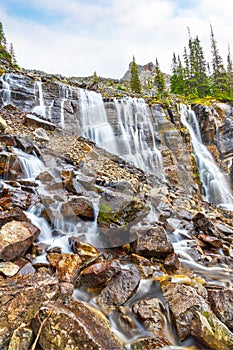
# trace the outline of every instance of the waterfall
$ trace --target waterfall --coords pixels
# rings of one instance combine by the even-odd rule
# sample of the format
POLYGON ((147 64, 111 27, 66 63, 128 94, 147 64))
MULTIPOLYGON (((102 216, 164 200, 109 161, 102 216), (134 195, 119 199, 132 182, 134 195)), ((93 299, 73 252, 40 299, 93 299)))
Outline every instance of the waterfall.
POLYGON ((108 151, 119 156, 143 170, 151 173, 155 173, 164 179, 163 163, 161 154, 156 145, 155 132, 151 120, 151 113, 149 108, 143 99, 130 98, 130 97, 119 100, 114 98, 114 103, 116 112, 113 120, 114 132, 109 120, 105 108, 101 94, 91 91, 79 89, 81 116, 82 131, 83 135, 108 151))
POLYGON ((81 112, 81 116, 82 132, 84 137, 88 138, 93 141, 98 145, 108 150, 113 153, 117 153, 117 149, 115 140, 115 136, 112 129, 111 125, 109 124, 103 101, 102 94, 91 91, 80 89, 79 90, 80 104, 81 112))
POLYGON ((195 112, 188 108, 182 104, 180 108, 181 117, 181 121, 184 126, 186 126, 189 131, 194 152, 197 164, 199 171, 200 179, 202 183, 203 200, 214 203, 214 204, 230 208, 233 204, 233 198, 230 187, 224 175, 219 168, 210 152, 208 151, 207 147, 203 144, 199 127, 198 121, 196 117, 195 112))
POLYGON ((151 173, 159 173, 164 179, 163 162, 161 153, 156 146, 155 133, 151 120, 151 113, 149 107, 142 98, 138 99, 129 97, 119 100, 115 98, 114 101, 117 112, 117 123, 119 127, 118 135, 117 135, 119 146, 119 155, 125 159, 134 163, 138 167, 151 173))
POLYGON ((15 148, 14 147, 14 151, 17 155, 19 159, 23 172, 23 174, 24 178, 28 179, 32 179, 34 178, 45 169, 43 164, 40 160, 40 159, 34 156, 35 155, 28 154, 19 149, 15 148))
POLYGON ((6 105, 11 103, 11 93, 10 84, 8 80, 10 80, 10 75, 8 74, 4 74, 0 77, 0 81, 2 82, 1 96, 3 105, 6 105))
POLYGON ((46 107, 44 103, 42 87, 42 82, 38 81, 35 81, 34 88, 34 93, 36 102, 39 103, 39 104, 34 107, 32 111, 33 112, 38 114, 44 117, 46 116, 46 107))

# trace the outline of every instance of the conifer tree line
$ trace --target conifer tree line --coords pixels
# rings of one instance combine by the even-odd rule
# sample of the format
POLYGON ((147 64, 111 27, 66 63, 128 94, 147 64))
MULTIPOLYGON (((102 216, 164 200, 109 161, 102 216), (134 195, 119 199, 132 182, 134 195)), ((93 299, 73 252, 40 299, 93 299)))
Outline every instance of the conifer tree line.
POLYGON ((9 47, 8 47, 5 33, 3 27, 2 23, 0 21, 0 59, 4 59, 14 66, 17 66, 17 63, 14 49, 12 43, 9 44, 9 47))
POLYGON ((219 52, 212 25, 210 25, 210 41, 212 57, 211 65, 205 58, 204 53, 199 37, 192 38, 189 29, 189 38, 187 47, 184 47, 183 60, 179 55, 173 54, 172 63, 172 73, 170 81, 171 86, 170 87, 171 93, 193 97, 201 97, 212 96, 224 100, 233 100, 233 66, 231 58, 230 47, 228 47, 227 64, 226 69, 224 66, 223 60, 219 52))

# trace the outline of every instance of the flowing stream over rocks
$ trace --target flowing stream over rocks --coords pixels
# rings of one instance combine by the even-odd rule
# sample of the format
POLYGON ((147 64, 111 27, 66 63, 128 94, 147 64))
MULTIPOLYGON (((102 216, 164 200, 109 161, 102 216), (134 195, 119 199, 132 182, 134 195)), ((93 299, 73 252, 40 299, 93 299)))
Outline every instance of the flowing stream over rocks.
POLYGON ((232 212, 220 207, 228 207, 230 190, 223 176, 218 176, 219 170, 202 143, 197 121, 194 114, 183 105, 180 116, 173 111, 172 118, 157 105, 149 108, 144 100, 128 97, 103 99, 99 93, 59 83, 51 87, 50 82, 41 82, 28 76, 6 74, 1 77, 2 86, 1 95, 2 103, 1 116, 9 125, 2 124, 0 162, 0 348, 4 350, 28 350, 37 343, 38 350, 71 349, 80 350, 85 348, 100 350, 209 349, 224 350, 233 348, 232 319, 233 281, 232 238, 232 212), (203 203, 193 179, 190 157, 179 125, 179 119, 189 130, 200 173, 204 166, 201 162, 204 156, 205 173, 214 167, 214 177, 204 183, 203 203), (10 102, 23 111, 9 107, 10 102), (87 139, 76 137, 76 131, 87 139), (211 205, 208 201, 221 206, 211 205))

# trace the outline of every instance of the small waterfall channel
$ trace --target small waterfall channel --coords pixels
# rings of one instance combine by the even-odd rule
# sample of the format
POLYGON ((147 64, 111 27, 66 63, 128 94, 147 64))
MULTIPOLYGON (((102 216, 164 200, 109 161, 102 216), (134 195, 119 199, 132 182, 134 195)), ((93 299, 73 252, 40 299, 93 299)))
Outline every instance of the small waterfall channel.
POLYGON ((206 147, 203 143, 200 132, 198 121, 194 111, 182 104, 180 107, 181 119, 182 124, 187 128, 190 134, 192 146, 193 146, 194 153, 199 171, 200 178, 202 185, 203 200, 214 203, 214 204, 233 210, 233 196, 229 185, 224 175, 216 163, 213 157, 206 147))

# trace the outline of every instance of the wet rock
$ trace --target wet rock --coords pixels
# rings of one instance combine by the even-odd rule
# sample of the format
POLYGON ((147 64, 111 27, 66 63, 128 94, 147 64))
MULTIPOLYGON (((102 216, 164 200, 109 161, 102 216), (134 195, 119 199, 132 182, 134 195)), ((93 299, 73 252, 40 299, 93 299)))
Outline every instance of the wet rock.
POLYGON ((18 189, 11 189, 5 188, 0 195, 0 205, 3 209, 14 207, 16 207, 16 206, 21 209, 26 210, 28 209, 31 203, 31 195, 25 192, 18 189))
POLYGON ((93 221, 94 219, 94 209, 92 204, 86 197, 80 196, 71 196, 68 201, 62 205, 62 209, 61 210, 63 215, 69 219, 74 218, 72 217, 77 216, 80 218, 84 220, 89 220, 93 221))
POLYGON ((79 277, 79 284, 87 288, 92 288, 101 285, 105 283, 115 275, 121 271, 120 261, 116 260, 113 260, 105 261, 93 264, 82 271, 79 277))
POLYGON ((16 142, 18 147, 24 151, 25 152, 30 154, 34 149, 34 144, 30 137, 31 136, 24 134, 26 135, 19 135, 15 136, 16 142))
POLYGON ((14 136, 7 134, 0 134, 0 143, 1 143, 7 146, 13 146, 15 147, 17 145, 15 140, 14 136))
POLYGON ((139 238, 132 243, 132 251, 139 255, 150 258, 151 257, 164 258, 168 255, 174 251, 172 244, 164 229, 161 226, 155 225, 152 227, 148 227, 150 226, 138 228, 138 232, 139 238))
POLYGON ((177 217, 182 220, 190 221, 192 220, 192 216, 189 212, 185 211, 178 211, 177 213, 177 217))
POLYGON ((7 277, 11 277, 15 275, 18 271, 19 270, 19 266, 11 262, 0 262, 0 274, 2 274, 7 277))
POLYGON ((92 308, 81 302, 74 301, 67 305, 63 305, 56 302, 48 302, 41 307, 39 312, 34 319, 32 325, 32 327, 36 335, 42 323, 46 318, 46 321, 42 327, 39 339, 39 343, 43 350, 53 350, 66 349, 68 344, 70 349, 81 350, 85 349, 92 350, 122 350, 123 346, 110 329, 109 323, 102 313, 92 308))
POLYGON ((61 282, 59 286, 60 288, 60 295, 58 299, 58 301, 61 301, 62 303, 66 303, 71 301, 73 292, 74 292, 74 285, 70 283, 65 282, 61 282))
POLYGON ((227 236, 229 235, 233 235, 233 229, 228 225, 224 225, 220 223, 216 223, 215 226, 217 229, 218 230, 222 233, 227 236))
POLYGON ((215 350, 220 350, 233 349, 233 333, 229 331, 229 329, 211 312, 204 312, 196 311, 194 319, 192 321, 191 330, 191 334, 202 344, 208 348, 215 350))
POLYGON ((49 140, 49 136, 47 132, 42 128, 37 128, 33 133, 35 137, 36 141, 43 142, 48 142, 49 140))
POLYGON ((228 327, 233 330, 233 289, 227 288, 229 289, 208 289, 208 299, 210 303, 211 307, 211 308, 217 317, 228 327))
POLYGON ((28 126, 34 126, 38 128, 45 128, 43 129, 54 131, 56 129, 56 125, 50 122, 40 118, 32 114, 27 114, 25 118, 25 125, 28 126))
POLYGON ((180 262, 178 257, 177 254, 173 253, 170 254, 165 258, 164 263, 164 267, 165 267, 167 271, 169 271, 173 272, 179 269, 180 265, 180 262))
POLYGON ((198 233, 201 231, 204 233, 214 236, 216 236, 216 232, 215 228, 213 224, 203 213, 199 212, 192 218, 193 224, 194 222, 194 227, 198 233))
POLYGON ((36 271, 32 264, 30 262, 26 263, 19 271, 18 274, 26 276, 24 275, 30 275, 35 273, 36 271))
POLYGON ((56 275, 60 282, 61 281, 70 283, 74 283, 79 273, 82 262, 81 258, 78 255, 74 254, 65 254, 49 253, 51 254, 47 254, 47 258, 49 261, 52 267, 55 267, 56 271, 56 275))
MULTIPOLYGON (((163 347, 167 346, 171 345, 170 344, 166 338, 156 337, 147 337, 138 340, 132 343, 131 344, 131 349, 134 350, 149 350, 162 349, 166 349, 163 347)), ((167 348, 170 349, 170 348, 171 347, 167 348)))
POLYGON ((157 340, 161 339, 161 343, 166 339, 166 345, 170 345, 175 344, 175 340, 172 334, 172 329, 167 325, 169 324, 168 320, 168 316, 166 310, 164 306, 160 300, 155 298, 148 299, 142 300, 134 304, 132 308, 133 312, 138 316, 140 320, 142 320, 145 326, 148 330, 151 333, 155 336, 157 340))
POLYGON ((203 233, 197 236, 199 240, 203 241, 203 242, 207 243, 212 246, 218 248, 222 248, 223 244, 221 240, 220 240, 215 237, 209 236, 211 235, 207 235, 203 233))
POLYGON ((206 301, 203 297, 199 295, 196 289, 190 286, 178 283, 173 283, 166 281, 168 282, 161 283, 162 292, 166 300, 167 301, 173 317, 178 336, 181 341, 185 339, 191 335, 191 323, 194 317, 195 311, 199 311, 202 312, 207 311, 211 311, 206 301))
POLYGON ((152 264, 150 260, 144 257, 140 256, 136 254, 131 254, 131 261, 136 265, 140 272, 142 278, 147 278, 152 275, 155 268, 152 264))
POLYGON ((0 154, 0 176, 3 176, 8 177, 7 175, 9 171, 12 167, 16 159, 17 158, 15 154, 9 153, 11 152, 2 151, 0 154))
POLYGON ((45 301, 56 298, 59 291, 59 285, 57 279, 44 273, 35 273, 37 274, 26 276, 17 276, 0 281, 0 349, 8 349, 8 345, 11 337, 14 331, 23 324, 29 324, 37 311, 45 301))
POLYGON ((3 131, 4 133, 5 129, 7 129, 7 123, 1 116, 0 119, 0 131, 3 131))
POLYGON ((11 221, 3 226, 0 231, 0 259, 5 260, 13 260, 25 254, 27 250, 31 245, 37 237, 40 231, 37 227, 27 222, 11 221))
POLYGON ((14 330, 14 331, 9 344, 8 350, 29 350, 29 349, 32 344, 34 337, 32 329, 30 327, 23 323, 21 326, 14 330))
POLYGON ((87 243, 83 242, 82 242, 76 237, 69 237, 69 244, 72 250, 75 254, 78 254, 82 261, 82 263, 83 263, 91 259, 98 257, 99 253, 97 249, 93 246, 87 243))
POLYGON ((133 264, 128 268, 123 269, 116 275, 115 275, 97 297, 97 302, 99 306, 108 309, 113 309, 119 306, 124 304, 136 291, 139 285, 140 281, 140 274, 137 268, 133 264))

